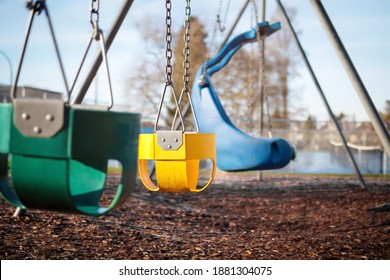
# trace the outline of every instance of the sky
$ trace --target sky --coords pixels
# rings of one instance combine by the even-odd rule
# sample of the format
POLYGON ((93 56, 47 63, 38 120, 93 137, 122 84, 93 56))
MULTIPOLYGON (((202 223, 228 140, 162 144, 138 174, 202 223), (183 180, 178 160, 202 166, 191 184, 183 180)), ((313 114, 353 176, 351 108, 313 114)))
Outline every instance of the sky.
MULTIPOLYGON (((384 111, 385 101, 390 99, 390 1, 386 0, 323 0, 322 2, 371 98, 378 111, 384 111)), ((284 6, 296 8, 295 29, 300 31, 299 38, 320 84, 335 114, 344 113, 351 119, 362 121, 368 120, 368 116, 356 92, 322 26, 309 0, 283 0, 284 6)), ((137 25, 143 22, 146 16, 161 21, 161 32, 164 32, 165 0, 135 0, 108 53, 108 58, 115 105, 126 106, 126 79, 133 74, 137 65, 142 62, 142 56, 147 55, 145 45, 137 25)), ((89 21, 89 0, 47 0, 50 14, 63 61, 68 84, 72 83, 91 35, 91 25, 89 21)), ((34 23, 20 78, 19 85, 28 85, 63 92, 64 87, 44 16, 38 16, 34 23)), ((24 39, 29 12, 25 7, 25 0, 0 0, 0 84, 9 84, 12 77, 14 78, 24 39)), ((309 114, 320 120, 329 120, 325 107, 302 60, 298 66, 299 76, 289 84, 303 109, 300 118, 305 119, 309 114)), ((220 1, 192 0, 191 5, 191 14, 208 23, 207 32, 212 32, 220 1)), ((99 23, 103 31, 107 33, 124 0, 100 0, 99 23)), ((223 0, 221 16, 226 23, 227 28, 230 28, 245 0, 230 0, 229 10, 225 10, 229 0, 223 0)), ((85 99, 94 99, 96 93, 100 103, 107 102, 108 87, 106 73, 101 70, 98 76, 99 91, 92 85, 85 99)), ((184 19, 185 0, 172 0, 173 30, 180 30, 184 19)), ((249 13, 245 13, 234 31, 233 36, 251 28, 251 21, 249 13)), ((91 48, 80 78, 82 80, 91 60, 94 56, 98 45, 91 48)), ((270 17, 277 7, 274 0, 267 0, 266 17, 270 17)))

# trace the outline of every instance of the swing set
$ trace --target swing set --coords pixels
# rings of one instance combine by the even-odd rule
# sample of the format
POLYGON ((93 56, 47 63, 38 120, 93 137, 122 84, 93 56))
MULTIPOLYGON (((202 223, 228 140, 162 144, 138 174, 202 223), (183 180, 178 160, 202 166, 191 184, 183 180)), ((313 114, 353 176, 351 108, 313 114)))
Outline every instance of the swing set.
POLYGON ((216 55, 204 62, 196 74, 191 93, 189 88, 190 24, 191 9, 190 0, 186 0, 183 73, 183 87, 178 97, 172 80, 171 17, 171 0, 166 0, 166 69, 166 78, 152 134, 140 134, 140 113, 120 112, 111 110, 114 103, 107 56, 108 49, 119 27, 123 21, 133 1, 127 0, 107 37, 107 42, 99 25, 99 0, 91 0, 90 17, 92 28, 91 37, 71 87, 69 89, 47 5, 45 0, 29 1, 30 17, 15 78, 11 90, 12 103, 0 103, 0 193, 9 203, 22 210, 39 209, 96 216, 105 214, 123 204, 134 190, 137 174, 146 188, 154 192, 200 192, 209 187, 215 176, 216 168, 227 171, 267 170, 282 168, 295 158, 295 148, 284 139, 253 137, 238 129, 227 116, 212 82, 213 74, 223 69, 242 46, 262 40, 281 29, 279 23, 257 22, 254 28, 238 35, 224 44, 216 55), (62 99, 40 99, 28 97, 18 97, 16 93, 20 74, 34 19, 41 13, 45 13, 65 88, 62 99), (106 107, 81 105, 86 91, 102 62, 104 65, 109 87, 109 103, 106 107), (100 205, 108 176, 108 160, 117 160, 122 166, 120 183, 117 187, 115 196, 108 205, 100 205), (93 41, 98 43, 99 53, 79 93, 74 95, 74 89, 85 60, 93 41), (173 98, 175 110, 171 128, 161 128, 160 120, 167 94, 173 98), (205 184, 199 187, 200 163, 203 159, 212 161, 211 173, 205 184), (184 122, 185 113, 184 100, 186 96, 192 113, 193 130, 188 129, 189 125, 184 122), (154 161, 155 181, 151 178, 151 171, 148 165, 149 161, 154 161))

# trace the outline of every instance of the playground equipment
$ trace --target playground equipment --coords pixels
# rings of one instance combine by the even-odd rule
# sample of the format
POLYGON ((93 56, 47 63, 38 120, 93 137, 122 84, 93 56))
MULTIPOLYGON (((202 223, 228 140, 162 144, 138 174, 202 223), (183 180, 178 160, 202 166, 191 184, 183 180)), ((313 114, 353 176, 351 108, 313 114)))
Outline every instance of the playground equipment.
POLYGON ((153 134, 141 134, 139 140, 139 173, 144 186, 151 191, 174 192, 200 192, 207 188, 211 183, 214 177, 215 171, 215 135, 210 133, 199 133, 199 128, 196 114, 192 107, 191 96, 188 88, 189 78, 188 72, 190 65, 188 58, 190 53, 189 43, 190 39, 189 31, 190 27, 190 0, 186 1, 185 39, 184 56, 184 73, 183 78, 184 84, 179 99, 177 99, 174 86, 171 79, 172 71, 171 60, 172 56, 171 43, 171 1, 166 0, 166 80, 160 103, 158 110, 153 134), (170 93, 175 103, 176 109, 172 125, 170 130, 159 130, 159 124, 160 116, 166 93, 170 93), (192 110, 196 131, 187 131, 183 119, 182 112, 180 107, 184 96, 188 97, 189 103, 192 110), (198 188, 199 166, 201 160, 211 159, 212 163, 212 170, 210 178, 204 186, 198 188), (154 160, 157 185, 152 182, 148 168, 148 161, 154 160), (174 130, 178 115, 182 130, 174 130))
MULTIPOLYGON (((140 114, 108 111, 112 105, 112 101, 106 109, 92 106, 69 105, 70 92, 67 83, 51 22, 46 1, 30 1, 27 6, 31 13, 15 80, 11 92, 12 104, 0 104, 0 116, 1 122, 0 137, 0 191, 4 198, 13 205, 22 209, 31 208, 84 214, 96 216, 104 214, 125 202, 129 196, 135 183, 137 168, 137 154, 140 114), (17 98, 16 93, 18 81, 33 21, 41 12, 45 12, 65 85, 66 93, 64 99, 49 99, 17 98), (121 182, 117 188, 115 196, 108 206, 100 206, 107 176, 107 165, 109 160, 118 160, 122 165, 121 182), (7 173, 8 155, 11 163, 9 179, 7 173)), ((98 26, 98 14, 99 4, 97 0, 91 0, 91 21, 93 28, 92 38, 99 41, 106 66, 108 80, 109 76, 104 38, 98 26)), ((112 94, 110 86, 111 101, 112 94)), ((84 61, 84 57, 80 69, 84 61)))
POLYGON ((271 25, 267 22, 263 22, 258 24, 256 28, 237 36, 225 45, 223 47, 215 57, 205 62, 197 72, 192 92, 193 103, 194 109, 198 116, 198 121, 202 132, 214 132, 217 136, 217 167, 223 170, 230 171, 264 170, 281 168, 288 164, 295 156, 295 151, 292 145, 280 138, 257 138, 247 134, 238 129, 231 121, 224 110, 220 101, 218 95, 213 86, 211 78, 214 73, 222 69, 226 66, 234 54, 245 44, 257 41, 258 33, 262 36, 269 36, 280 28, 280 23, 275 23, 271 25))
MULTIPOLYGON (((139 124, 140 115, 107 111, 113 106, 113 93, 110 85, 110 102, 106 108, 79 106, 89 82, 85 82, 73 102, 69 101, 86 55, 94 39, 100 42, 100 52, 86 80, 94 76, 100 63, 104 61, 110 83, 106 52, 113 37, 109 35, 106 43, 98 24, 99 0, 91 0, 91 21, 93 28, 92 36, 71 89, 69 91, 46 3, 42 1, 28 1, 31 16, 16 77, 11 90, 12 104, 0 103, 0 193, 12 204, 22 209, 33 208, 96 215, 103 214, 124 202, 130 194, 135 179, 139 124), (18 97, 16 91, 22 63, 34 17, 42 12, 46 15, 65 86, 65 93, 62 99, 35 99, 28 97, 18 97), (107 175, 107 161, 115 159, 122 163, 121 183, 112 202, 106 207, 99 206, 107 175)), ((212 75, 223 68, 242 45, 256 41, 258 34, 264 37, 270 35, 279 28, 278 24, 261 23, 257 28, 238 36, 224 46, 217 56, 206 62, 198 72, 192 95, 193 105, 188 87, 189 25, 190 8, 187 0, 186 15, 186 38, 184 87, 178 100, 170 77, 172 49, 167 48, 167 77, 156 120, 154 134, 140 136, 139 161, 141 179, 147 188, 153 191, 186 191, 199 192, 209 186, 213 178, 216 165, 226 171, 262 170, 281 168, 296 156, 294 148, 282 138, 256 138, 244 133, 235 127, 223 109, 211 80, 212 75), (171 93, 175 101, 176 111, 171 130, 160 130, 158 126, 159 118, 166 93, 171 93), (181 108, 182 97, 188 95, 193 114, 196 131, 186 131, 181 108), (205 186, 198 188, 199 162, 204 159, 211 159, 213 163, 212 174, 205 186), (148 175, 147 163, 150 159, 156 162, 157 186, 148 175), (175 130, 177 123, 183 125, 181 130, 175 130), (215 148, 215 136, 217 136, 217 148, 215 148)), ((315 81, 327 107, 328 111, 340 134, 342 142, 348 152, 348 146, 319 86, 315 81)), ((366 106, 375 122, 381 121, 369 99, 366 106)), ((389 134, 384 131, 381 141, 388 153, 389 134)), ((288 23, 313 77, 313 73, 290 23, 288 23)), ((124 19, 123 9, 115 27, 124 19)), ((364 181, 360 174, 358 167, 354 165, 364 187, 364 181)), ((319 13, 326 16, 323 6, 319 6, 319 13)), ((125 6, 129 9, 133 1, 126 0, 125 6)), ((325 18, 325 26, 331 25, 330 20, 325 18)), ((167 47, 170 43, 171 35, 167 36, 167 47)), ((376 130, 383 130, 382 125, 377 125, 376 130)), ((320 5, 319 1, 312 0, 314 5, 320 5)), ((331 26, 330 33, 336 33, 331 26)))

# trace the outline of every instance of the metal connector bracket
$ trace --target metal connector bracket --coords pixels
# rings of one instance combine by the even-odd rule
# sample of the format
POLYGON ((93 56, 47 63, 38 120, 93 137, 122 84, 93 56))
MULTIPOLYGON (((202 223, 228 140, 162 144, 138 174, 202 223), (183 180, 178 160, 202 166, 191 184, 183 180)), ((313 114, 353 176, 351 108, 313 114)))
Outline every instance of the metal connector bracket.
POLYGON ((169 130, 164 130, 160 131, 156 132, 157 137, 157 141, 160 147, 164 150, 177 150, 182 146, 183 142, 183 131, 169 130))
POLYGON ((14 100, 14 107, 13 120, 14 124, 24 136, 30 137, 47 138, 53 137, 57 133, 60 131, 64 123, 64 112, 65 108, 63 100, 49 99, 33 99, 29 98, 23 99, 19 98, 14 100))

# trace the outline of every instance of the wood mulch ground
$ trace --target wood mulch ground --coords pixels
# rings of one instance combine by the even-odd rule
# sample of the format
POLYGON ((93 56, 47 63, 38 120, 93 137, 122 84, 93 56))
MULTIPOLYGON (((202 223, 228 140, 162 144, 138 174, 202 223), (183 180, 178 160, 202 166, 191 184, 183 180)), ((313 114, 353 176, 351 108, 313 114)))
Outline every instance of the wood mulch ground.
POLYGON ((203 192, 198 194, 182 193, 177 194, 148 192, 138 181, 134 194, 124 205, 102 217, 93 217, 32 210, 22 217, 12 217, 14 209, 1 198, 0 203, 0 259, 184 259, 210 259, 214 260, 229 259, 266 259, 273 260, 292 259, 296 260, 327 259, 390 259, 390 178, 367 178, 368 189, 362 190, 354 177, 301 176, 269 174, 265 173, 261 183, 252 176, 218 174, 213 184, 203 192))

